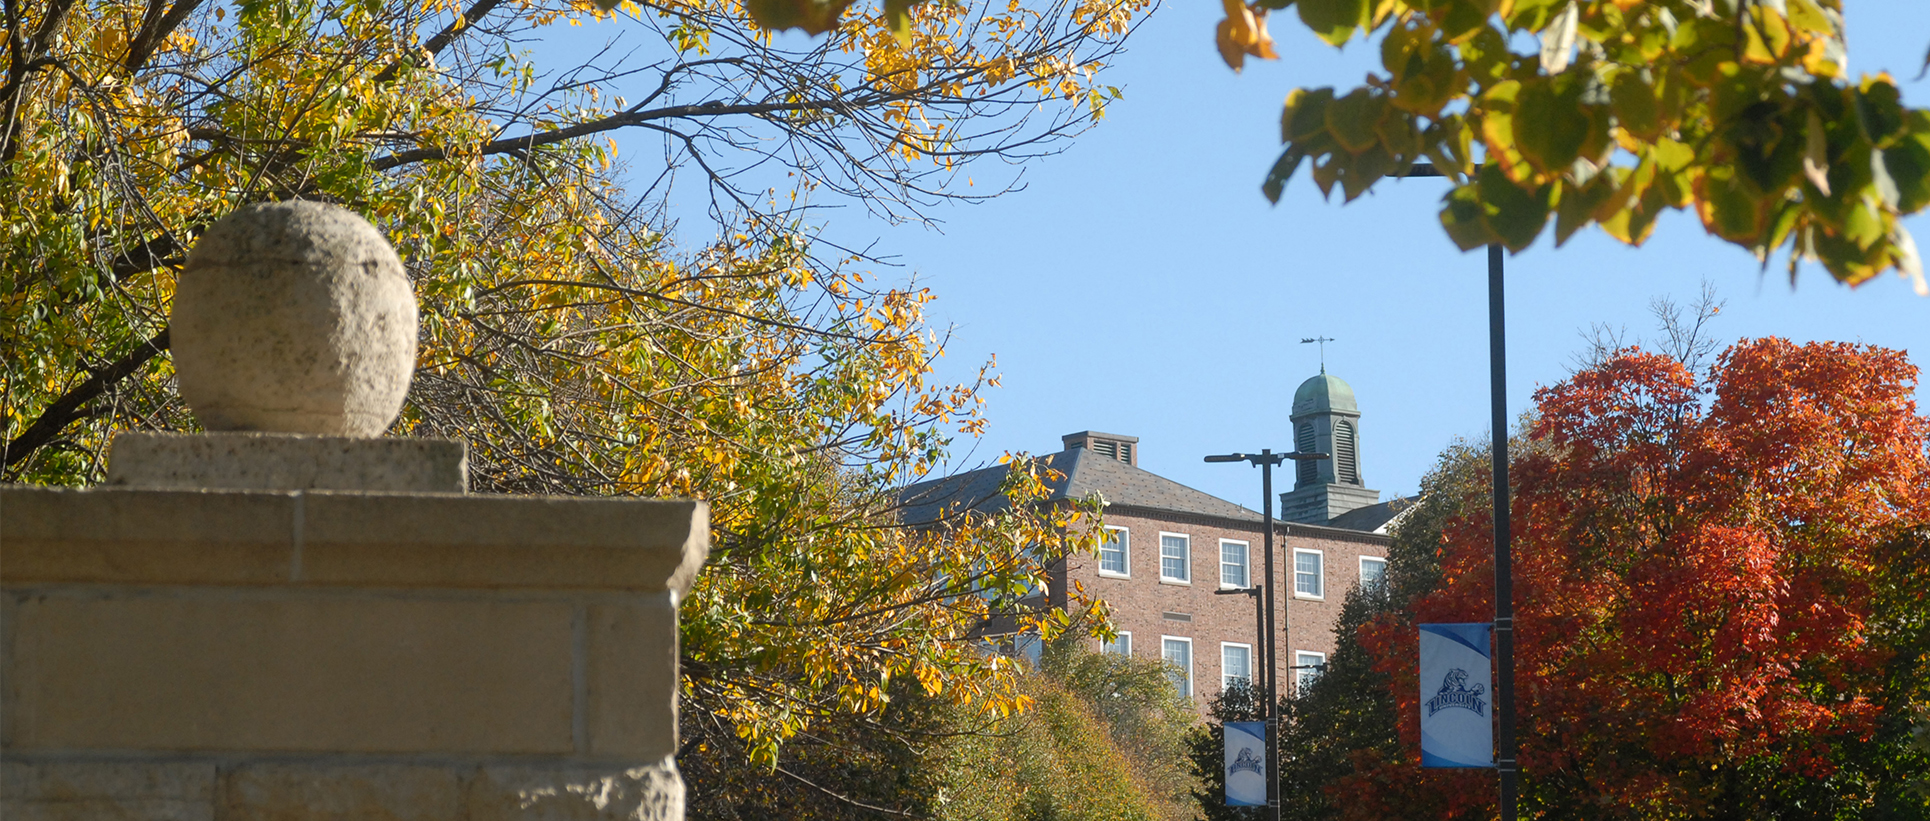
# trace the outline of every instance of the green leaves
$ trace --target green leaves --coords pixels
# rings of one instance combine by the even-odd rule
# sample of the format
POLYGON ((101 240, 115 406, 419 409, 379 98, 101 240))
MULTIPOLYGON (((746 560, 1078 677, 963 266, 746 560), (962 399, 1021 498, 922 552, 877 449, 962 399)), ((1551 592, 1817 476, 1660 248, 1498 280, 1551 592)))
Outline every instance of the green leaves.
POLYGON ((1544 174, 1566 169, 1578 158, 1597 127, 1595 107, 1583 105, 1584 81, 1571 73, 1556 77, 1532 79, 1523 83, 1516 98, 1511 120, 1513 141, 1522 156, 1544 174))
POLYGON ((1434 29, 1428 26, 1396 24, 1382 42, 1382 61, 1392 81, 1392 104, 1413 114, 1435 116, 1457 92, 1457 81, 1462 79, 1452 51, 1444 44, 1434 40, 1434 29))
POLYGON ((1383 98, 1368 89, 1362 88, 1353 91, 1327 106, 1324 119, 1328 130, 1340 147, 1351 153, 1362 153, 1376 145, 1379 139, 1377 129, 1381 119, 1388 110, 1383 98))
MULTIPOLYGON (((812 35, 821 34, 836 27, 839 18, 854 0, 745 0, 745 9, 752 20, 765 29, 779 31, 796 28, 812 35)), ((893 20, 901 19, 904 13, 904 0, 887 0, 900 4, 899 16, 893 20)))
POLYGON ((1338 47, 1351 39, 1356 30, 1370 23, 1372 8, 1370 0, 1298 0, 1295 6, 1301 21, 1321 39, 1329 44, 1338 47))
POLYGON ((1465 251, 1489 244, 1499 243, 1516 252, 1530 245, 1543 228, 1553 208, 1557 189, 1551 182, 1534 189, 1525 189, 1518 185, 1494 162, 1481 167, 1472 183, 1458 187, 1446 197, 1441 219, 1451 238, 1465 251))
POLYGON ((1323 193, 1339 185, 1350 200, 1424 156, 1461 184, 1443 203, 1442 225, 1463 248, 1494 240, 1519 249, 1554 215, 1558 244, 1592 223, 1625 243, 1644 242, 1663 210, 1693 208, 1708 231, 1766 262, 1770 253, 1786 252, 1792 271, 1800 261, 1819 260, 1837 280, 1854 285, 1885 269, 1897 269, 1922 291, 1913 245, 1897 220, 1930 207, 1930 112, 1909 107, 1887 74, 1844 83, 1843 19, 1833 3, 1820 0, 1742 0, 1677 8, 1673 4, 1616 0, 1297 0, 1300 17, 1320 38, 1337 45, 1381 29, 1380 68, 1360 87, 1291 99, 1283 117, 1283 151, 1263 182, 1262 192, 1276 200, 1290 176, 1306 163, 1323 193), (1518 54, 1508 47, 1526 34, 1539 40, 1539 54, 1518 54), (1477 173, 1469 138, 1479 137, 1485 156, 1477 173))

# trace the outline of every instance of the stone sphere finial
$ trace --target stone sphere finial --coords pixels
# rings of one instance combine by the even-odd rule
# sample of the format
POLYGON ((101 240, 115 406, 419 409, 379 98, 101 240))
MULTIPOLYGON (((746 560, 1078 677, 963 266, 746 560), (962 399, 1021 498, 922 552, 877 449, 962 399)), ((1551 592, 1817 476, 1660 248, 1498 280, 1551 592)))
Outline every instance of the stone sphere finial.
POLYGON ((419 321, 411 287, 396 252, 374 226, 349 210, 320 202, 290 201, 247 206, 217 221, 196 243, 178 282, 171 318, 172 351, 181 395, 206 429, 213 431, 256 431, 364 437, 381 436, 399 413, 412 377, 419 321))

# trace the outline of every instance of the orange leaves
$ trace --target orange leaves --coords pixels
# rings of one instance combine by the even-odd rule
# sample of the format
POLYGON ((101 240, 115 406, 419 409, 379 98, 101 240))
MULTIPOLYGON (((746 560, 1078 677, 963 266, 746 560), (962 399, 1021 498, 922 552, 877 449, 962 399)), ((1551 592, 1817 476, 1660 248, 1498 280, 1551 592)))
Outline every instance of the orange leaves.
POLYGON ((1279 59, 1266 28, 1267 10, 1257 4, 1250 6, 1238 0, 1222 0, 1227 16, 1216 27, 1215 41, 1222 58, 1228 66, 1237 72, 1243 67, 1245 57, 1251 56, 1263 59, 1279 59))
MULTIPOLYGON (((1930 518, 1930 422, 1912 404, 1918 371, 1901 352, 1844 343, 1795 344, 1770 337, 1729 347, 1707 374, 1696 375, 1671 358, 1628 348, 1536 394, 1536 415, 1513 471, 1517 658, 1526 768, 1546 791, 1565 783, 1589 785, 1576 798, 1611 802, 1639 817, 1645 807, 1695 813, 1728 801, 1746 818, 1759 792, 1705 773, 1756 772, 1751 778, 1822 778, 1841 766, 1842 745, 1867 741, 1891 700, 1891 649, 1882 625, 1925 618, 1926 565, 1909 551, 1907 534, 1930 518)), ((1359 633, 1398 700, 1412 690, 1411 621, 1484 620, 1492 603, 1492 569, 1485 504, 1476 500, 1469 513, 1447 524, 1436 588, 1411 603, 1412 620, 1389 615, 1359 633)), ((1413 744, 1412 720, 1403 712, 1400 737, 1413 744)), ((1422 787, 1396 772, 1401 789, 1422 787)), ((1406 766, 1388 762, 1368 775, 1406 766)))

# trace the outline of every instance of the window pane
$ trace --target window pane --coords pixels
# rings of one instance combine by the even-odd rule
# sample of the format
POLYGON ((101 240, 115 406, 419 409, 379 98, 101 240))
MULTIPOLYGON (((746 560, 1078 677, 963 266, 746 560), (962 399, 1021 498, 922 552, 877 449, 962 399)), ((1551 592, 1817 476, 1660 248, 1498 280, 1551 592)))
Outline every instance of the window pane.
POLYGON ((1131 632, 1120 632, 1114 641, 1101 641, 1101 653, 1125 656, 1131 656, 1131 632))
POLYGON ((1237 682, 1250 682, 1251 672, 1251 652, 1249 647, 1233 645, 1222 645, 1223 688, 1230 688, 1237 682))
POLYGON ((1296 687, 1303 690, 1315 680, 1323 671, 1319 666, 1325 664, 1325 655, 1318 653, 1301 651, 1296 653, 1295 665, 1298 669, 1294 670, 1296 687))
POLYGON ((1161 534, 1161 574, 1163 579, 1182 581, 1190 581, 1190 573, 1189 538, 1184 535, 1161 534))
POLYGON ((1221 584, 1239 587, 1248 587, 1247 559, 1248 545, 1238 542, 1222 541, 1221 546, 1221 584))
POLYGON ((1104 572, 1125 575, 1129 572, 1128 555, 1129 534, 1126 529, 1109 529, 1100 548, 1100 569, 1104 572))
POLYGON ((1322 558, 1320 554, 1308 552, 1295 552, 1295 589, 1297 593, 1312 596, 1322 596, 1322 558))
POLYGON ((1191 677, 1191 643, 1185 640, 1173 639, 1164 639, 1162 645, 1162 659, 1179 669, 1172 673, 1175 686, 1182 696, 1192 696, 1191 677))
POLYGON ((1386 564, 1385 560, 1374 558, 1362 558, 1361 563, 1361 583, 1364 588, 1373 588, 1382 584, 1385 578, 1386 564))

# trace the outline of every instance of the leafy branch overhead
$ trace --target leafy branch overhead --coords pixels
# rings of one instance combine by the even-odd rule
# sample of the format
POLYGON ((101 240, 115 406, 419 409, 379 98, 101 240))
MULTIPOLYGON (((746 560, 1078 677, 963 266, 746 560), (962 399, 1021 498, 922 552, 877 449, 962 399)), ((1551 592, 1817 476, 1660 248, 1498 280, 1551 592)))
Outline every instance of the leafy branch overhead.
POLYGON ((1792 278, 1800 261, 1819 261, 1837 280, 1854 285, 1893 268, 1928 296, 1919 251, 1900 219, 1930 205, 1930 111, 1908 107, 1888 74, 1849 79, 1841 0, 1261 0, 1250 7, 1228 0, 1229 20, 1221 25, 1220 52, 1236 70, 1246 55, 1270 57, 1264 15, 1292 6, 1302 23, 1330 45, 1378 37, 1382 66, 1354 90, 1300 89, 1289 95, 1280 121, 1285 148, 1262 188, 1273 201, 1303 163, 1325 196, 1338 185, 1349 202, 1386 177, 1401 177, 1418 161, 1428 161, 1454 182, 1440 215, 1447 232, 1463 250, 1498 242, 1518 253, 1553 223, 1557 245, 1592 223, 1626 244, 1641 245, 1666 209, 1693 209, 1709 233, 1750 250, 1766 267, 1772 254, 1786 253, 1792 278), (1535 54, 1513 51, 1525 34, 1540 41, 1535 54))

